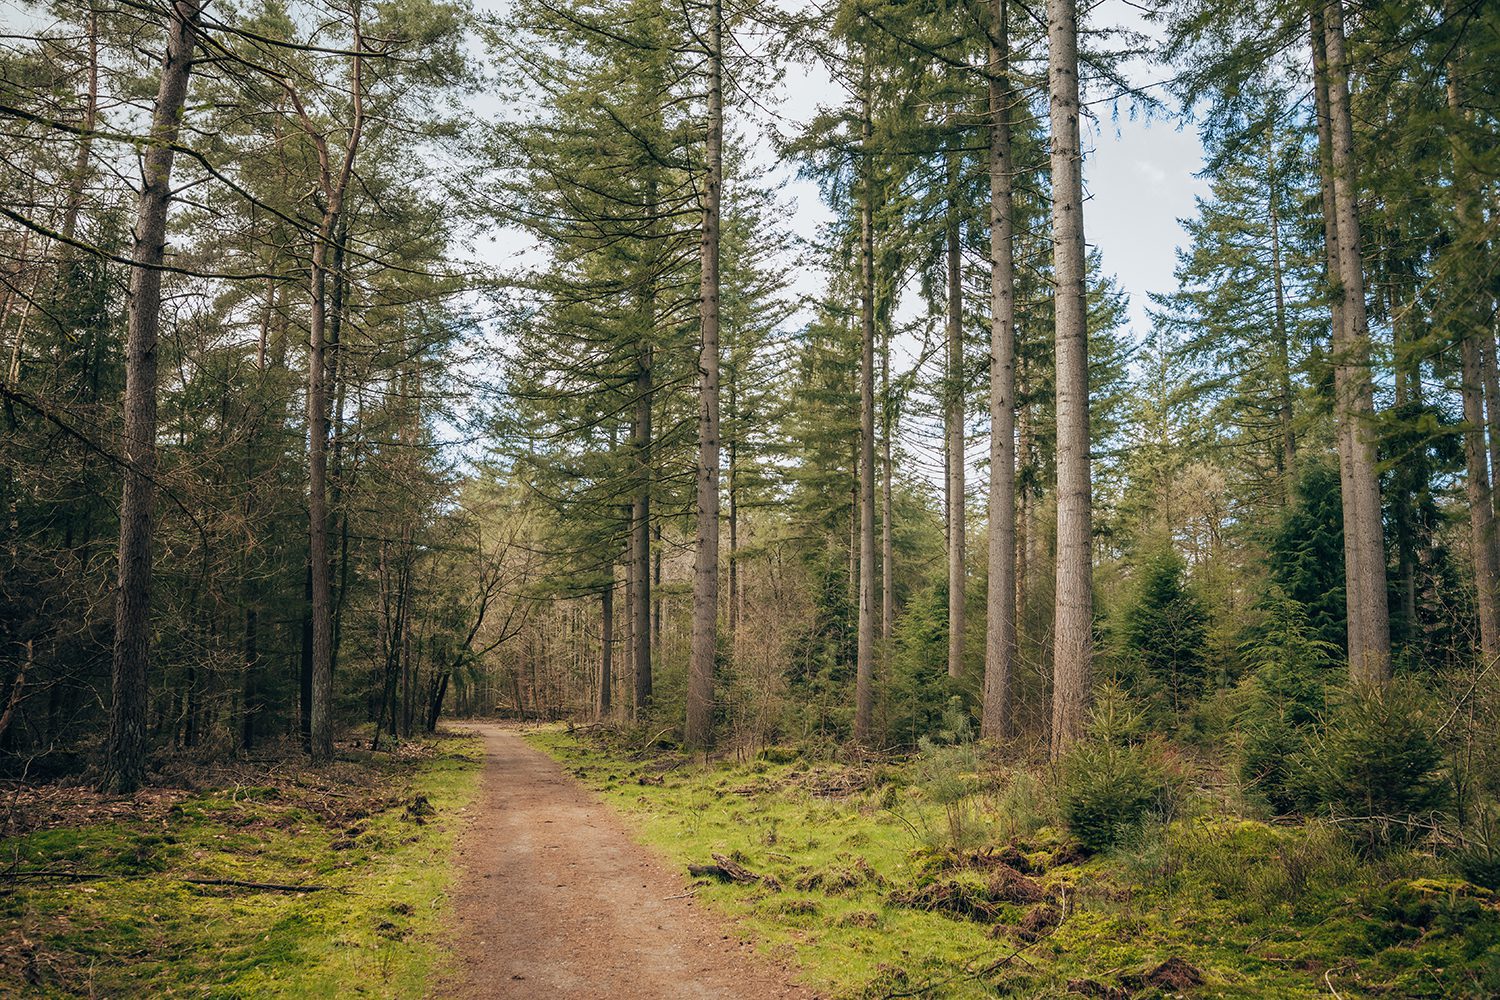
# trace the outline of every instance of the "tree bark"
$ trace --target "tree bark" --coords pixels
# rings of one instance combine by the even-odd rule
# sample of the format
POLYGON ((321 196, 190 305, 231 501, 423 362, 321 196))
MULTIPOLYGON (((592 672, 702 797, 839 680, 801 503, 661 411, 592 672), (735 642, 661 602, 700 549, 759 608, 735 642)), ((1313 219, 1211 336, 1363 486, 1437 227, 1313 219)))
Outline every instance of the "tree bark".
POLYGON ((1380 685, 1391 677, 1391 658, 1383 522, 1376 461, 1376 438, 1369 337, 1357 202, 1357 178, 1341 0, 1330 0, 1324 8, 1332 182, 1339 251, 1339 276, 1343 305, 1342 323, 1335 331, 1335 419, 1342 441, 1344 534, 1350 670, 1352 680, 1380 685))
POLYGON ((875 630, 874 584, 876 571, 875 538, 875 482, 874 355, 873 144, 869 56, 866 52, 861 100, 861 160, 859 184, 860 214, 860 282, 861 310, 859 502, 859 576, 854 740, 862 745, 870 740, 874 697, 873 685, 875 630))
POLYGON ((161 301, 161 282, 175 143, 180 132, 201 11, 201 0, 177 0, 170 8, 167 43, 151 127, 151 139, 143 160, 143 187, 139 198, 130 280, 126 357, 123 450, 126 465, 120 512, 119 562, 112 664, 112 697, 103 789, 116 794, 131 794, 144 779, 147 745, 148 663, 149 659, 157 421, 157 351, 161 301))
POLYGON ((1277 361, 1278 419, 1280 434, 1279 470, 1281 474, 1283 504, 1289 504, 1292 494, 1290 487, 1295 478, 1295 433, 1293 423, 1293 391, 1290 366, 1290 354, 1285 305, 1285 283, 1280 228, 1280 217, 1276 170, 1276 152, 1273 134, 1268 131, 1268 210, 1271 242, 1273 293, 1273 328, 1277 361))
POLYGON ((328 470, 329 430, 326 281, 328 270, 328 255, 339 228, 345 196, 363 129, 363 40, 360 25, 360 5, 351 5, 355 38, 350 81, 353 117, 341 164, 335 171, 326 139, 315 130, 298 102, 298 109, 319 156, 321 186, 324 202, 321 221, 311 249, 309 283, 310 300, 307 411, 309 446, 309 560, 310 564, 312 643, 309 757, 316 763, 325 763, 333 758, 332 603, 328 532, 328 470))
POLYGON ((1084 732, 1091 695, 1092 639, 1092 515, 1085 250, 1083 225, 1076 0, 1047 0, 1051 137, 1050 158, 1053 190, 1052 239, 1054 256, 1057 459, 1057 533, 1052 754, 1056 759, 1084 732))
POLYGON ((717 644, 719 509, 719 231, 722 176, 722 8, 720 0, 710 0, 707 38, 708 112, 703 199, 700 302, 701 318, 699 425, 697 485, 697 554, 694 579, 693 616, 684 743, 698 749, 711 743, 714 702, 714 676, 717 644))
MULTIPOLYGON (((607 719, 611 710, 614 632, 614 609, 613 605, 614 583, 613 577, 601 593, 601 638, 600 677, 597 691, 596 714, 600 721, 607 719)), ((611 566, 611 575, 615 572, 611 566)))
POLYGON ((992 307, 990 356, 990 445, 986 661, 981 716, 981 737, 997 739, 1012 736, 1012 681, 1016 653, 1015 368, 1012 161, 1010 119, 1008 0, 993 0, 994 23, 989 50, 990 171, 990 222, 992 307))
MULTIPOLYGON (((947 435, 948 521, 948 621, 949 644, 947 670, 950 678, 960 678, 963 668, 966 583, 965 496, 964 362, 962 312, 962 270, 960 221, 957 203, 960 162, 959 153, 951 147, 948 153, 948 200, 946 216, 947 356, 945 422, 947 435)), ((949 140, 955 148, 960 143, 956 133, 949 140)), ((950 113, 950 129, 954 123, 950 113)))
MULTIPOLYGON (((633 710, 638 718, 649 708, 652 694, 652 628, 651 617, 652 585, 650 569, 651 539, 651 456, 653 381, 651 345, 642 344, 638 359, 635 414, 633 428, 636 459, 637 491, 633 505, 633 537, 631 549, 633 586, 631 593, 630 619, 633 642, 631 666, 634 684, 633 710)), ((649 310, 654 323, 654 307, 649 310)))

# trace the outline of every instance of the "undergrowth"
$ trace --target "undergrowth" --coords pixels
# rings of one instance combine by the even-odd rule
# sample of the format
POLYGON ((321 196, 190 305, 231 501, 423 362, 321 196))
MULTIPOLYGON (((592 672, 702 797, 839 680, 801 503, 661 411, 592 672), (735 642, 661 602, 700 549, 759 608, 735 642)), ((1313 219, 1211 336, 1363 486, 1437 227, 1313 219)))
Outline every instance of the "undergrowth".
POLYGON ((405 748, 399 757, 348 750, 326 771, 262 769, 255 784, 243 783, 254 773, 243 767, 229 784, 188 789, 153 788, 132 799, 111 799, 80 789, 34 789, 24 807, 12 803, 10 829, 0 848, 0 995, 114 997, 180 995, 215 998, 364 996, 385 998, 422 997, 441 960, 441 906, 452 873, 448 863, 461 809, 474 799, 479 758, 477 740, 466 737, 444 737, 405 748), (303 891, 206 884, 214 879, 310 888, 303 891))
POLYGON ((609 731, 543 729, 528 737, 629 818, 641 839, 684 867, 720 853, 763 878, 749 885, 702 882, 696 896, 731 918, 763 949, 801 965, 809 984, 832 998, 927 997, 1330 997, 1480 998, 1500 995, 1500 903, 1494 893, 1461 879, 1442 861, 1408 845, 1368 856, 1331 823, 1267 823, 1225 794, 1210 808, 1208 793, 1174 812, 1151 811, 1111 847, 1091 856, 1064 832, 1053 775, 941 748, 910 761, 858 762, 804 757, 794 748, 775 748, 750 763, 707 763, 627 741, 609 731))

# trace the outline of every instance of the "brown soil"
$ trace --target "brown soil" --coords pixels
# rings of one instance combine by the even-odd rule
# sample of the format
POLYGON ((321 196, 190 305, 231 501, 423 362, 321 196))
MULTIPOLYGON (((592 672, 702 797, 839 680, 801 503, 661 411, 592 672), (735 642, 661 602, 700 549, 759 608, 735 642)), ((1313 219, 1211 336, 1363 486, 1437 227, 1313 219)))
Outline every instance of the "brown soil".
POLYGON ((681 894, 690 890, 682 875, 630 839, 610 809, 564 774, 554 761, 527 745, 510 726, 475 723, 471 728, 486 739, 483 789, 460 845, 460 874, 455 896, 454 936, 458 959, 452 980, 435 991, 445 998, 554 1000, 759 1000, 763 998, 813 998, 811 992, 790 983, 791 972, 754 953, 703 907, 681 894))

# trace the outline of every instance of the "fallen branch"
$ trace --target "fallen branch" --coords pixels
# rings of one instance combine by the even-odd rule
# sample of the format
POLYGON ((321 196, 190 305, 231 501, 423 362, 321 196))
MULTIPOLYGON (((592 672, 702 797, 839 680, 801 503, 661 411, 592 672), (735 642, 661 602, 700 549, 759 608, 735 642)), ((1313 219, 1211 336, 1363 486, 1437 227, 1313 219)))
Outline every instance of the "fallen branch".
POLYGON ((211 886, 225 886, 247 888, 268 891, 303 892, 329 891, 335 887, 323 885, 302 885, 256 882, 231 879, 206 879, 184 878, 180 880, 192 884, 211 886))
POLYGON ((710 855, 716 864, 706 865, 688 865, 688 873, 695 878, 704 877, 713 878, 720 881, 741 884, 749 884, 761 881, 762 876, 752 872, 722 854, 714 853, 710 855))
MULTIPOLYGON (((247 888, 265 891, 300 892, 311 892, 331 890, 336 887, 324 885, 298 885, 281 883, 257 882, 235 879, 201 878, 162 876, 166 878, 197 885, 247 888)), ((29 878, 82 881, 112 879, 149 878, 157 876, 93 872, 78 872, 55 870, 26 870, 3 873, 3 877, 13 880, 29 878)))

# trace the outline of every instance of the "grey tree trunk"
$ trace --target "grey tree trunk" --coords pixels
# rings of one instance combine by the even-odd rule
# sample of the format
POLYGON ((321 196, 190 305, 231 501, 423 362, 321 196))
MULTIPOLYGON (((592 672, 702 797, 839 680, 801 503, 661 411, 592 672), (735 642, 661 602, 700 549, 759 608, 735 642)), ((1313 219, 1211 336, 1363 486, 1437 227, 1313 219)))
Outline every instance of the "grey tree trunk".
POLYGON ((723 115, 722 98, 722 8, 720 0, 711 0, 708 30, 708 113, 703 198, 700 305, 701 315, 699 426, 697 485, 697 554, 694 578, 692 627, 684 745, 699 749, 711 743, 714 702, 714 678, 717 638, 719 519, 719 261, 723 115))
POLYGON ((874 353, 873 169, 870 73, 867 53, 862 100, 862 142, 860 190, 861 238, 861 339, 859 493, 859 576, 854 740, 863 744, 869 741, 874 698, 873 671, 875 632, 874 582, 876 571, 875 536, 875 480, 874 353))
MULTIPOLYGON (((959 213, 956 202, 960 164, 959 153, 951 148, 948 154, 948 200, 946 225, 947 341, 946 404, 945 408, 948 494, 948 627, 949 631, 948 676, 956 679, 962 675, 964 651, 966 560, 965 517, 965 453, 961 246, 959 213)), ((956 147, 959 141, 955 135, 950 141, 956 147)))
POLYGON ((1076 0, 1047 0, 1051 137, 1050 156, 1053 189, 1052 236, 1054 258, 1057 469, 1057 542, 1052 733, 1051 750, 1056 760, 1085 730, 1091 692, 1092 640, 1092 551, 1089 393, 1087 340, 1086 265, 1083 225, 1076 0))
POLYGON ((1324 9, 1332 178, 1339 251, 1339 279, 1343 303, 1343 322, 1335 331, 1335 418, 1343 442, 1343 500, 1350 670, 1353 681, 1379 685, 1390 678, 1391 663, 1384 535, 1376 460, 1376 436, 1368 327, 1357 203, 1357 178, 1341 0, 1330 0, 1324 9))
POLYGON ((989 495, 987 623, 984 683, 981 717, 981 737, 998 739, 1012 736, 1012 682, 1016 651, 1015 370, 1012 157, 1009 114, 1012 97, 1008 76, 1008 0, 993 0, 994 22, 989 51, 990 173, 990 219, 992 316, 990 354, 990 417, 991 421, 989 495))
POLYGON ((148 663, 150 648, 150 612, 154 526, 154 492, 157 457, 157 353, 161 300, 161 281, 175 144, 180 131, 201 12, 200 0, 178 0, 170 8, 167 43, 151 125, 151 141, 143 157, 143 186, 138 203, 129 292, 123 446, 125 468, 120 515, 119 561, 112 660, 112 696, 103 788, 118 795, 133 792, 144 779, 147 748, 148 663))

